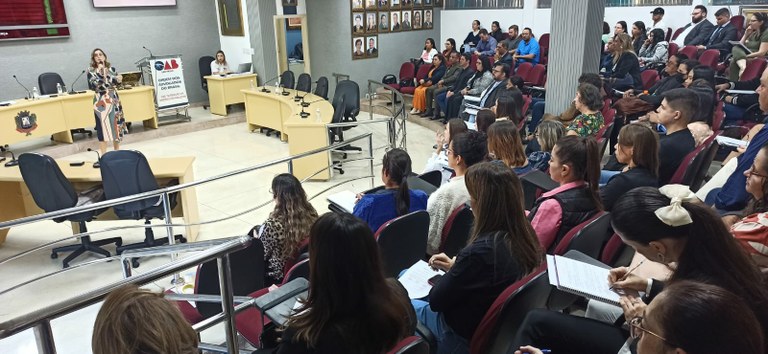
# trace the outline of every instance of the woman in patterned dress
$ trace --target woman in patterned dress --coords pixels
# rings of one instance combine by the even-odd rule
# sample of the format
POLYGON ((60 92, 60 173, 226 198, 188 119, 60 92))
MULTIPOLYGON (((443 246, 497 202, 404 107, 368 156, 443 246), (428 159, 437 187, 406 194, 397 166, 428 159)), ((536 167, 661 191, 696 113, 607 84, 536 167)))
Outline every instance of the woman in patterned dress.
POLYGON ((122 80, 122 75, 117 74, 116 69, 107 61, 107 57, 103 50, 97 48, 92 51, 91 58, 91 62, 88 71, 89 88, 95 92, 94 99, 94 110, 99 147, 102 155, 106 152, 107 142, 112 142, 114 149, 119 151, 119 144, 122 139, 124 126, 124 120, 122 107, 117 92, 116 87, 122 80))
POLYGON ((604 119, 601 113, 602 108, 604 103, 599 89, 593 85, 588 83, 582 83, 577 90, 576 96, 574 100, 575 106, 580 113, 566 128, 567 135, 576 135, 582 137, 592 136, 597 138, 596 135, 600 129, 604 126, 604 119))

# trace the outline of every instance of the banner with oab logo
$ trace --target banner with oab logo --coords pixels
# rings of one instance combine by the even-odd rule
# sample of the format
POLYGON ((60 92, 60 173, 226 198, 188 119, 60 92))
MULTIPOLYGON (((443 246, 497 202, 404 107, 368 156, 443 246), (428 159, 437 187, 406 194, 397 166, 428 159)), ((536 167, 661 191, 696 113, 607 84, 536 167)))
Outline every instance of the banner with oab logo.
POLYGON ((182 61, 180 57, 167 57, 169 58, 157 59, 152 63, 152 73, 155 90, 155 96, 158 109, 164 109, 188 105, 188 98, 184 81, 182 61))

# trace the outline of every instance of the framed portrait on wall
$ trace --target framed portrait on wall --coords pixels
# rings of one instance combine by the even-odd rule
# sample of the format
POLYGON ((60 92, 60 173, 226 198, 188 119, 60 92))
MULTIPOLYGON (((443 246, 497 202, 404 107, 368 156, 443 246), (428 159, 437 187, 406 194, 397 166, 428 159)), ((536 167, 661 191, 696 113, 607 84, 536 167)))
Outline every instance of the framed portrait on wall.
POLYGON ((415 10, 413 11, 412 20, 412 27, 414 30, 421 29, 423 28, 422 19, 423 18, 421 10, 415 10))
POLYGON ((365 9, 370 10, 376 10, 377 6, 377 0, 365 0, 365 9))
POLYGON ((378 22, 379 20, 378 28, 378 32, 380 33, 385 32, 389 32, 390 27, 389 14, 387 11, 382 11, 378 13, 378 22))
POLYGON ((366 33, 377 33, 377 17, 376 19, 377 13, 375 12, 366 12, 366 18, 365 23, 366 29, 366 33))
POLYGON ((752 15, 757 12, 768 12, 768 6, 762 5, 763 6, 757 5, 754 5, 750 6, 740 6, 739 11, 742 16, 744 16, 745 22, 745 29, 749 26, 749 22, 752 15))
POLYGON ((297 5, 298 0, 282 0, 282 6, 284 7, 297 6, 298 4, 297 5))
POLYGON ((381 10, 385 10, 389 8, 389 0, 378 0, 378 9, 381 10))
POLYGON ((434 7, 436 7, 443 8, 444 4, 444 1, 442 0, 434 0, 434 7))
POLYGON ((401 0, 401 7, 404 9, 409 8, 413 8, 413 0, 401 0))
POLYGON ((353 37, 352 40, 352 56, 353 60, 360 59, 364 59, 365 57, 365 49, 364 45, 365 37, 353 37))
POLYGON ((401 5, 401 1, 399 0, 390 0, 390 9, 400 9, 401 5))
POLYGON ((431 8, 433 5, 433 1, 431 0, 423 0, 423 6, 426 8, 431 8))
POLYGON ((401 31, 400 11, 391 11, 390 14, 390 31, 393 32, 397 32, 401 31))
POLYGON ((412 29, 411 22, 411 11, 405 10, 407 11, 402 11, 401 20, 401 30, 403 31, 407 31, 412 29))
POLYGON ((378 36, 370 36, 366 37, 366 47, 365 52, 366 58, 373 58, 378 57, 378 36))
POLYGON ((364 9, 363 0, 351 0, 351 7, 352 11, 363 11, 364 9))
POLYGON ((413 7, 416 8, 421 8, 422 6, 423 1, 421 0, 413 0, 413 7))
POLYGON ((433 27, 433 10, 431 9, 426 9, 428 10, 424 10, 424 14, 423 27, 425 29, 432 29, 433 27))
POLYGON ((221 34, 225 36, 243 36, 244 34, 242 17, 241 0, 218 0, 221 34))
POLYGON ((363 18, 364 13, 353 13, 352 16, 353 20, 352 25, 352 33, 355 35, 361 35, 365 33, 365 29, 364 25, 363 18))

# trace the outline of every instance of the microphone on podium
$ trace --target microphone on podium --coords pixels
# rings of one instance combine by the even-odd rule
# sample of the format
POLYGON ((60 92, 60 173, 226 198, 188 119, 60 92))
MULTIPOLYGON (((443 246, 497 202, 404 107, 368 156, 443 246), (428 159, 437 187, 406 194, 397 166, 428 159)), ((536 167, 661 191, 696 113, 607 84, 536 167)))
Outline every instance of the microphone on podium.
POLYGON ((305 118, 309 117, 310 113, 309 112, 305 112, 304 109, 305 107, 309 107, 311 104, 316 103, 321 101, 325 101, 325 99, 319 99, 314 101, 308 102, 302 102, 301 107, 302 105, 302 110, 299 114, 301 118, 305 118))
POLYGON ((86 70, 82 70, 82 71, 76 78, 72 83, 70 86, 70 89, 69 94, 73 94, 76 93, 74 86, 79 79, 86 73, 86 70))
MULTIPOLYGON (((4 153, 6 152, 11 154, 12 159, 3 165, 6 167, 11 167, 16 166, 20 163, 19 162, 16 158, 14 153, 9 149, 9 145, 5 144, 7 145, 1 146, 0 147, 0 152, 4 153)), ((3 157, 4 161, 5 157, 3 157)))
POLYGON ((101 160, 100 154, 99 152, 91 148, 87 148, 87 151, 91 152, 95 152, 97 156, 97 161, 93 164, 93 168, 100 168, 100 158, 101 160))
POLYGON ((26 95, 25 99, 29 99, 33 98, 32 95, 32 93, 28 90, 26 86, 25 86, 20 82, 15 74, 14 73, 13 77, 18 84, 27 92, 27 97, 26 95))
POLYGON ((264 93, 270 93, 271 91, 267 89, 267 84, 281 77, 279 76, 278 76, 266 81, 262 84, 262 88, 260 91, 264 93))

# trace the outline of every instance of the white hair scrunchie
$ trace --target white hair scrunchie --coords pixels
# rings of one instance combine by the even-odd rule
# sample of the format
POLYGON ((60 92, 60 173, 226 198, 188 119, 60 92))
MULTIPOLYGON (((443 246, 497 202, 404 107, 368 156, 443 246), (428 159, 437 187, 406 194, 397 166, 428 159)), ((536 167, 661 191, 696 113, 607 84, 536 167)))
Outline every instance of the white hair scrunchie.
POLYGON ((655 211, 655 214, 659 220, 670 226, 677 227, 693 223, 689 212, 682 206, 682 202, 690 202, 698 199, 688 186, 677 184, 669 184, 658 189, 662 194, 671 199, 670 205, 660 208, 655 211))

